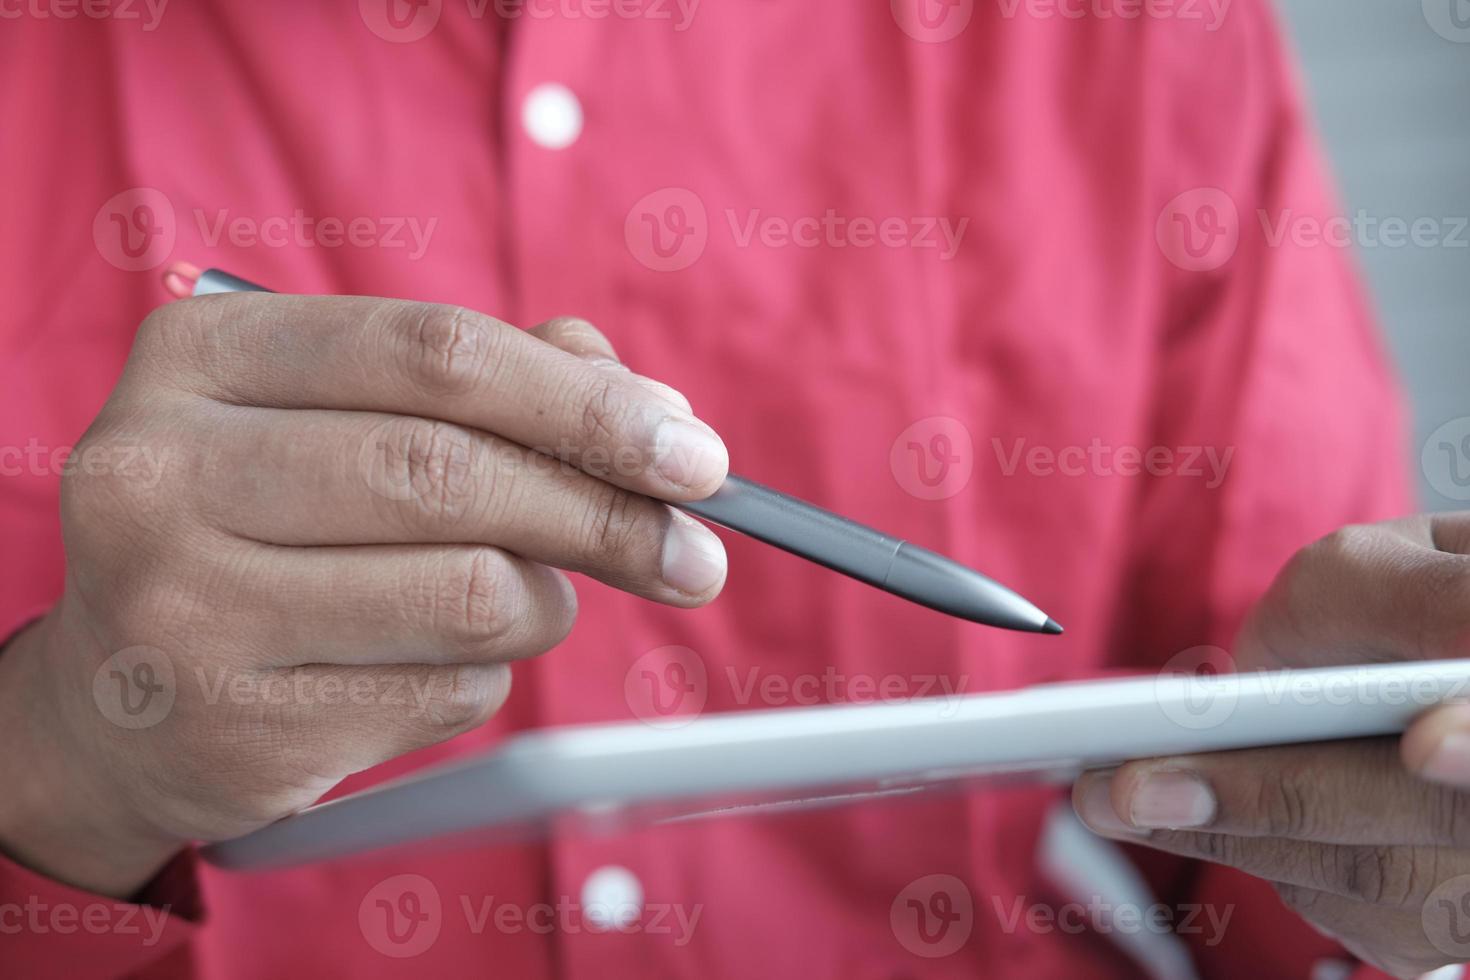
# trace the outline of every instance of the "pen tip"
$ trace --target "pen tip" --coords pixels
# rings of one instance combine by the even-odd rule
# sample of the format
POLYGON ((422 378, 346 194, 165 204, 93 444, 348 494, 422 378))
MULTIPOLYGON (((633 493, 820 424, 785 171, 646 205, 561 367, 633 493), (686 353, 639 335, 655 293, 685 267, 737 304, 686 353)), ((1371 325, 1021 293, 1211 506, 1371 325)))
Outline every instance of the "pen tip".
POLYGON ((1041 630, 1045 634, 1059 635, 1064 632, 1063 627, 1053 619, 1048 617, 1041 630))

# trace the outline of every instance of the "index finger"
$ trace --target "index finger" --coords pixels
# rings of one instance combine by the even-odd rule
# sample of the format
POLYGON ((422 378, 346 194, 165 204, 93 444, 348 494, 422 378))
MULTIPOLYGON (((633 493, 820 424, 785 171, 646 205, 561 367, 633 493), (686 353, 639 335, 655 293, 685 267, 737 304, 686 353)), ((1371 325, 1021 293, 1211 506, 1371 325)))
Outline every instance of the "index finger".
POLYGON ((171 304, 151 317, 138 341, 152 355, 142 360, 167 368, 161 381, 219 401, 273 408, 372 411, 431 418, 484 430, 571 463, 589 474, 634 491, 675 501, 702 498, 718 488, 729 469, 726 447, 710 427, 618 372, 609 372, 489 316, 459 307, 360 297, 317 297, 254 293, 202 297, 171 304))

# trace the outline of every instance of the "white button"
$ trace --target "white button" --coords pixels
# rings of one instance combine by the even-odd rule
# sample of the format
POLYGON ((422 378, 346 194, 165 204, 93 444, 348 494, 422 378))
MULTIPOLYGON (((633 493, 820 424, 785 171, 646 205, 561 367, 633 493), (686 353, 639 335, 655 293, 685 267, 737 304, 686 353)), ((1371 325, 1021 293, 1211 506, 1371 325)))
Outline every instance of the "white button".
POLYGON ((592 928, 601 930, 623 928, 637 921, 642 911, 643 893, 641 883, 633 873, 624 867, 609 865, 596 870, 589 875, 581 890, 582 919, 592 928))
POLYGON ((1351 962, 1335 959, 1319 959, 1311 966, 1310 980, 1347 980, 1356 969, 1356 965, 1351 962))
POLYGON ((583 125, 582 108, 579 101, 569 88, 556 82, 537 86, 529 92, 523 105, 522 122, 529 137, 537 144, 548 149, 563 149, 574 143, 580 135, 583 125))

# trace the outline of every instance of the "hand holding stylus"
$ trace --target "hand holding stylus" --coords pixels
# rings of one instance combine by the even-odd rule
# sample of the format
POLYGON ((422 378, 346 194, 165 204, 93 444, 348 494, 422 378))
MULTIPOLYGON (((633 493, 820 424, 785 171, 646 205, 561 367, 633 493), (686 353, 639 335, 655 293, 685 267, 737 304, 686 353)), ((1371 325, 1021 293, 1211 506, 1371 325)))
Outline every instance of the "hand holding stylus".
POLYGON ((408 302, 257 294, 164 306, 141 325, 124 375, 75 452, 157 462, 155 470, 75 468, 62 482, 62 515, 69 573, 63 598, 49 614, 14 640, 0 660, 0 737, 12 757, 25 760, 0 817, 0 846, 24 863, 76 885, 120 896, 133 892, 187 841, 233 837, 301 808, 350 773, 476 727, 500 707, 509 691, 508 661, 545 652, 565 637, 577 610, 566 568, 660 603, 697 607, 718 593, 725 576, 724 551, 712 531, 660 501, 690 501, 714 491, 727 475, 725 447, 677 393, 616 366, 608 341, 588 323, 558 319, 526 333, 473 311, 408 302))

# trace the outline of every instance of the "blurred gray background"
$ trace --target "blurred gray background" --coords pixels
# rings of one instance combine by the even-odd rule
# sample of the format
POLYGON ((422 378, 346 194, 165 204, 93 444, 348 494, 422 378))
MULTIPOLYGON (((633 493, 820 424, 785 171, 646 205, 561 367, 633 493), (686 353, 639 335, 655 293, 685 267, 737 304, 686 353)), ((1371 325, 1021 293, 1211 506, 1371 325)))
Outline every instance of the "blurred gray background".
MULTIPOLYGON (((1470 0, 1277 0, 1301 59, 1320 130, 1333 163, 1348 216, 1362 209, 1375 218, 1433 218, 1446 237, 1456 222, 1470 220, 1470 0)), ((1414 404, 1414 467, 1425 506, 1434 510, 1470 508, 1470 420, 1437 433, 1445 422, 1470 416, 1470 244, 1470 229, 1460 233, 1460 246, 1357 247, 1358 260, 1370 283, 1384 329, 1414 404), (1429 466, 1421 465, 1420 453, 1433 433, 1429 466)))

